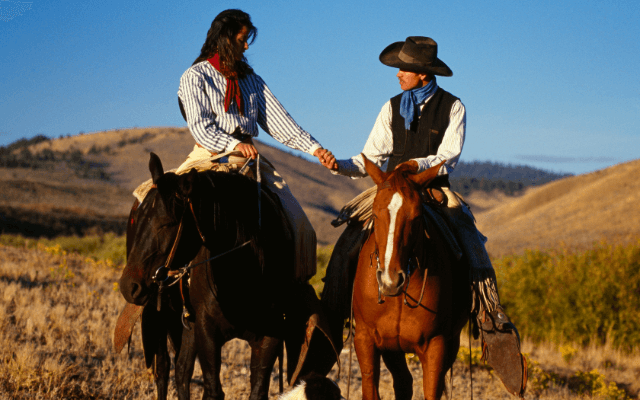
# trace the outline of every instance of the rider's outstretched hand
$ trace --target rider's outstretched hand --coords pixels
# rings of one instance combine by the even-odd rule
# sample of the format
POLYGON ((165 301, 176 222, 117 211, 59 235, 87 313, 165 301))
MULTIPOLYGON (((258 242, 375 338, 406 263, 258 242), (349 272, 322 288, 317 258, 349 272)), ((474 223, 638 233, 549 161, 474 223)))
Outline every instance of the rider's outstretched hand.
POLYGON ((323 148, 320 148, 315 151, 313 155, 317 157, 322 165, 331 170, 337 170, 338 166, 334 155, 328 150, 323 148))

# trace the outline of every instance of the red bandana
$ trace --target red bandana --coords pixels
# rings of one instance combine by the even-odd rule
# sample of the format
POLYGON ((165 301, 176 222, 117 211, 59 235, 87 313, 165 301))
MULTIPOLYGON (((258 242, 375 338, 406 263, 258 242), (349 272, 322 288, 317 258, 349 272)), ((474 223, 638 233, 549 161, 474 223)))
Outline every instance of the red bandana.
POLYGON ((243 103, 242 94, 240 90, 236 74, 222 69, 222 67, 220 63, 219 54, 216 53, 213 57, 208 59, 209 63, 217 70, 223 74, 227 79, 227 86, 226 90, 224 103, 225 107, 225 111, 228 112, 231 102, 235 99, 237 107, 241 115, 244 115, 244 108, 243 103))

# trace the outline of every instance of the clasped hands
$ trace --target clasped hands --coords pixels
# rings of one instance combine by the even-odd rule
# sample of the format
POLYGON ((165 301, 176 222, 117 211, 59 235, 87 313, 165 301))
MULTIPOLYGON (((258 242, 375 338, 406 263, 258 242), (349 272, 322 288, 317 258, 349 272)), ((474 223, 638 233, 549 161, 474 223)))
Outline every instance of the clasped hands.
POLYGON ((328 150, 323 148, 318 148, 313 154, 319 160, 322 165, 331 170, 336 171, 338 170, 338 166, 334 155, 328 150))

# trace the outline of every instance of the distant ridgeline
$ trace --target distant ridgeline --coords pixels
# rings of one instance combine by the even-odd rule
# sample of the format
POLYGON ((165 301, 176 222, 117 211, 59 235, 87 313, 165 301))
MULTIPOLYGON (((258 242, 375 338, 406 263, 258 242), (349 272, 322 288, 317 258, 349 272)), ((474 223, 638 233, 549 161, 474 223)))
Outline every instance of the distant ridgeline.
POLYGON ((0 167, 9 168, 23 168, 38 169, 51 168, 55 165, 59 165, 62 162, 79 177, 89 179, 109 180, 110 178, 105 169, 107 165, 103 163, 95 162, 87 159, 80 150, 70 150, 62 152, 46 149, 34 154, 29 149, 30 146, 51 140, 42 134, 29 139, 20 139, 6 146, 0 146, 0 167))
POLYGON ((572 174, 560 174, 533 168, 528 166, 504 164, 499 163, 474 161, 469 163, 459 162, 450 178, 451 186, 453 190, 463 195, 467 195, 474 191, 481 190, 487 192, 491 192, 497 190, 510 195, 516 194, 529 186, 540 185, 571 175, 572 174))

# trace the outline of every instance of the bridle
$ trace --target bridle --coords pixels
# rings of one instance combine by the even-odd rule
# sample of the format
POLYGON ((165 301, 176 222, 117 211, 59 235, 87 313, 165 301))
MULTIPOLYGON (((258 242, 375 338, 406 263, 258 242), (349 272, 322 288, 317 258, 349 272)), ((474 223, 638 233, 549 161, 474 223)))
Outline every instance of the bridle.
MULTIPOLYGON (((190 210, 194 220, 195 225, 201 239, 203 245, 205 244, 206 240, 200 229, 191 200, 187 198, 184 200, 187 205, 183 211, 178 227, 178 230, 169 254, 164 264, 157 269, 152 278, 153 283, 157 283, 161 292, 164 287, 172 286, 170 285, 165 285, 165 282, 172 277, 176 275, 175 270, 171 270, 171 266, 175 257, 181 237, 183 232, 185 216, 187 212, 187 209, 190 210)), ((180 198, 176 193, 176 197, 180 198)))
MULTIPOLYGON (((410 282, 411 276, 413 272, 411 268, 412 264, 412 260, 415 260, 416 266, 418 269, 420 268, 419 257, 415 255, 409 259, 407 269, 407 279, 403 286, 402 293, 404 297, 403 300, 403 304, 413 309, 423 305, 421 305, 424 296, 428 274, 428 269, 424 267, 423 281, 419 299, 414 305, 410 304, 407 298, 407 292, 410 282)), ((380 261, 378 245, 374 234, 373 238, 375 246, 374 251, 370 255, 370 268, 375 267, 378 271, 380 268, 380 261), (375 258, 375 266, 374 263, 374 256, 375 258)), ((378 281, 378 304, 384 303, 381 286, 378 281)), ((369 234, 376 228, 374 222, 377 217, 374 212, 372 219, 372 226, 369 234)))
MULTIPOLYGON (((158 268, 152 277, 152 281, 159 285, 159 297, 163 288, 172 286, 184 276, 188 271, 196 266, 206 263, 231 252, 248 245, 250 240, 230 250, 193 265, 192 264, 193 260, 188 264, 177 270, 171 270, 171 266, 177 250, 178 244, 182 235, 184 218, 186 213, 186 207, 181 217, 177 234, 168 257, 164 265, 158 268), (174 278, 174 282, 169 284, 165 284, 169 278, 174 278)), ((261 228, 261 213, 262 193, 260 169, 260 155, 258 155, 254 163, 256 167, 256 178, 258 193, 258 227, 261 228)), ((175 193, 175 196, 186 203, 192 215, 197 230, 203 245, 207 242, 203 234, 196 216, 191 199, 187 197, 185 198, 175 193)), ((240 169, 238 173, 243 174, 251 164, 252 160, 248 159, 240 169)), ((155 182, 150 188, 157 188, 155 182)), ((222 155, 227 155, 232 152, 228 152, 222 155)), ((158 308, 160 307, 160 303, 158 303, 158 308)))
MULTIPOLYGON (((152 277, 152 281, 158 285, 157 311, 161 311, 161 298, 162 294, 165 289, 174 285, 180 282, 180 291, 183 305, 182 322, 185 328, 189 329, 185 321, 189 314, 186 305, 182 282, 182 278, 189 273, 190 270, 198 266, 212 261, 244 247, 250 244, 251 240, 245 242, 229 250, 194 264, 193 259, 182 267, 177 269, 171 269, 184 228, 185 215, 190 211, 192 216, 198 233, 202 242, 201 246, 206 244, 206 239, 201 230, 195 212, 192 201, 187 197, 183 199, 176 193, 176 197, 183 200, 188 205, 184 209, 179 223, 178 230, 168 257, 163 265, 156 270, 152 277)), ((153 184, 152 188, 157 186, 153 184)))

